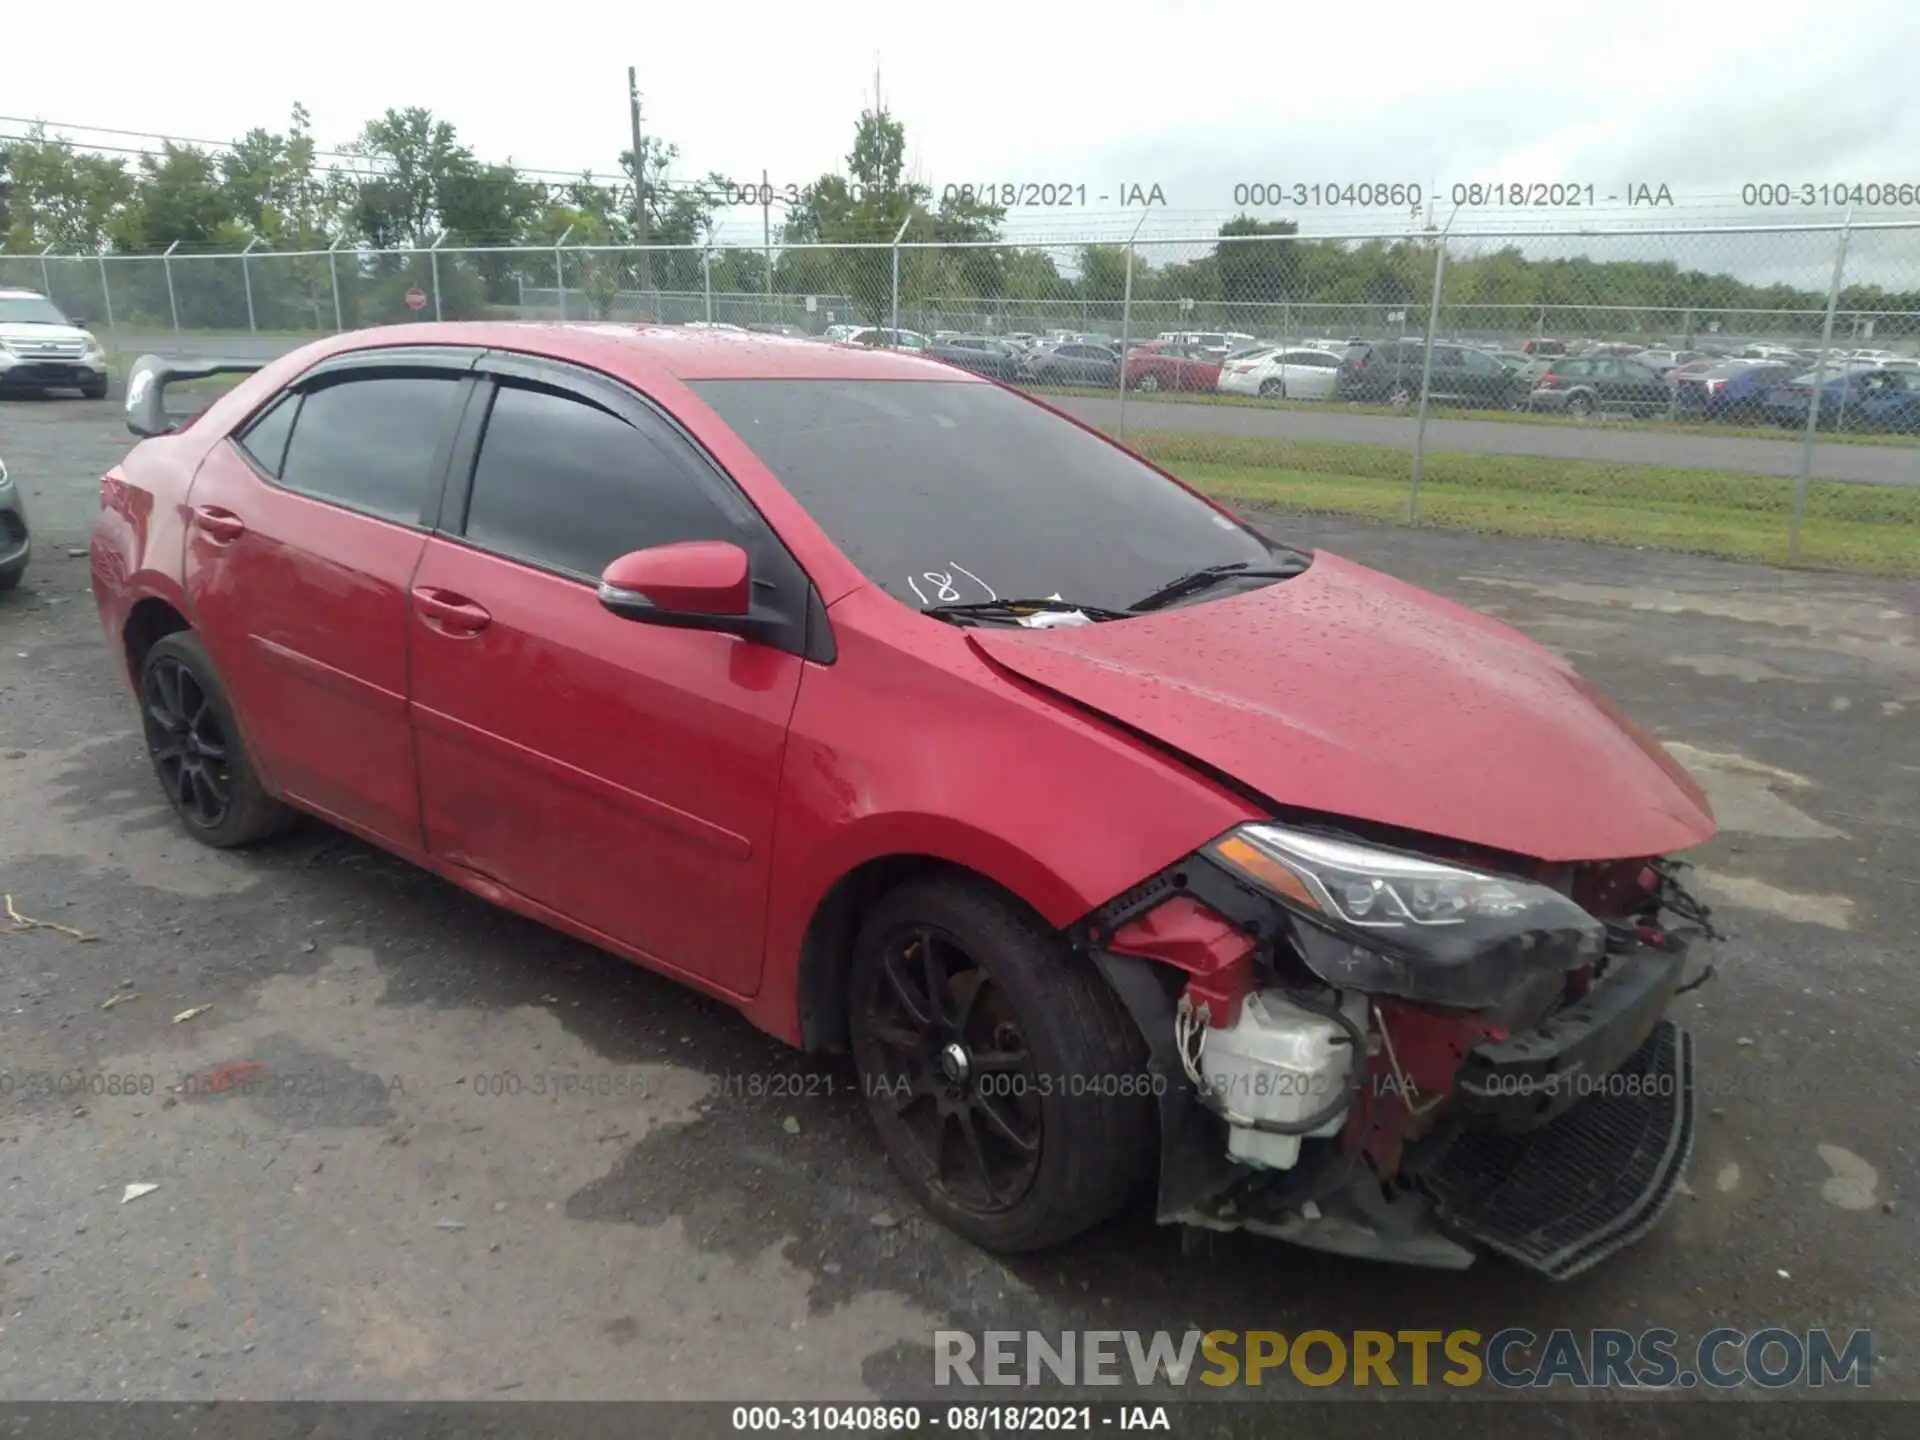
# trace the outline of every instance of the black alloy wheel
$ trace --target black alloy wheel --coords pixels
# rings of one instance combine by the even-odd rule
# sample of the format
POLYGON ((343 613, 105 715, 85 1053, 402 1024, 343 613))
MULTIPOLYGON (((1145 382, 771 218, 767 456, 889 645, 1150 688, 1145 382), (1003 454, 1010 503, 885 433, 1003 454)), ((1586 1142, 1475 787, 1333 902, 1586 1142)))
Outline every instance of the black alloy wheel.
POLYGON ((1039 1168, 1043 1122, 1032 1055, 1006 998, 957 938, 928 924, 892 936, 879 963, 879 983, 865 996, 863 1033, 873 1046, 867 1081, 874 1098, 889 1105, 902 1137, 909 1142, 930 1187, 957 1208, 982 1216, 1006 1212, 1026 1194, 1039 1168))
POLYGON ((866 916, 854 948, 847 1013, 850 1043, 869 1113, 897 1174, 936 1219, 986 1249, 1021 1254, 1063 1241, 1106 1220, 1150 1178, 1157 1145, 1158 1089, 1138 1027, 1099 971, 1016 899, 975 877, 948 873, 911 878, 886 893, 866 916))
POLYGON ((298 816, 266 790, 249 756, 230 699, 199 638, 189 630, 161 636, 140 660, 138 695, 144 734, 155 772, 168 801, 192 838, 215 848, 240 847, 287 828, 298 816))
POLYGON ((142 686, 143 715, 150 755, 165 792, 184 821, 200 830, 215 831, 230 813, 232 804, 232 776, 229 767, 229 739, 208 695, 195 675, 178 657, 162 656, 147 667, 142 686))

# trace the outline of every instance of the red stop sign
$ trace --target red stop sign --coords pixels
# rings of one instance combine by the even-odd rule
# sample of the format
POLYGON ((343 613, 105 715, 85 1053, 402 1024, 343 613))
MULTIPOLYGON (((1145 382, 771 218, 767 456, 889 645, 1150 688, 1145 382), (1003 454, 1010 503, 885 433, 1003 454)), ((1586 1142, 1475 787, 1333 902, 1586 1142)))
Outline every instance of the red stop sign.
POLYGON ((418 287, 414 286, 405 293, 404 300, 408 307, 415 311, 422 310, 427 303, 428 296, 418 287))

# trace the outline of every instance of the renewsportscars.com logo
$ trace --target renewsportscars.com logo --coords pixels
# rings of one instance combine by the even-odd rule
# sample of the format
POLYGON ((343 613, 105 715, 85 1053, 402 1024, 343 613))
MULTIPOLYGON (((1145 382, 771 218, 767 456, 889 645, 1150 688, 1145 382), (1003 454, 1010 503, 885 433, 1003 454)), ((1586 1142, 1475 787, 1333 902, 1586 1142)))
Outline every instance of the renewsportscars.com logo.
POLYGON ((1330 1331, 1186 1331, 1177 1336, 1165 1331, 1038 1331, 934 1332, 935 1386, 1173 1386, 1256 1387, 1267 1383, 1468 1388, 1488 1384, 1507 1389, 1707 1389, 1871 1386, 1874 1350, 1870 1330, 1854 1330, 1843 1337, 1824 1329, 1713 1329, 1689 1345, 1671 1329, 1554 1329, 1543 1336, 1516 1326, 1485 1336, 1474 1330, 1330 1331))

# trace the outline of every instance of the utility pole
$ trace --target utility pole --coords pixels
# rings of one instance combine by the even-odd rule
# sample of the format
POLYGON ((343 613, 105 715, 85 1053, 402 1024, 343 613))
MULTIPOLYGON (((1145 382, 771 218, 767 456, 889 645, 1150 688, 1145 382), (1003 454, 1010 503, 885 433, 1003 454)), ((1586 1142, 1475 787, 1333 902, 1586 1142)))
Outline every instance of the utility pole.
POLYGON ((629 89, 633 170, 634 217, 637 242, 641 249, 637 268, 638 286, 642 293, 650 290, 650 258, 645 248, 649 243, 649 215, 647 205, 645 181, 645 155, 642 139, 640 95, 637 84, 637 67, 629 66, 629 89))
POLYGON ((765 294, 772 295, 773 254, 770 237, 770 212, 772 196, 768 171, 763 167, 762 185, 760 192, 763 214, 763 245, 766 266, 765 275, 765 294))

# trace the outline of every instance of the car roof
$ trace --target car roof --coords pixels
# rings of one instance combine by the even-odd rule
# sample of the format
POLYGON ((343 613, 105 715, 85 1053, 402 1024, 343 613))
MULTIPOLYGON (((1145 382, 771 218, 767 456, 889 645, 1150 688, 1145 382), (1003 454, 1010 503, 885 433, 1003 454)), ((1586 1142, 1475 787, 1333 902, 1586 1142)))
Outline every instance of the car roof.
POLYGON ((496 321, 404 324, 349 332, 317 343, 312 353, 316 358, 368 348, 432 345, 495 348, 548 356, 613 370, 656 371, 681 381, 720 379, 804 379, 932 380, 987 384, 941 363, 890 349, 873 349, 784 335, 671 326, 581 322, 518 322, 496 321))

